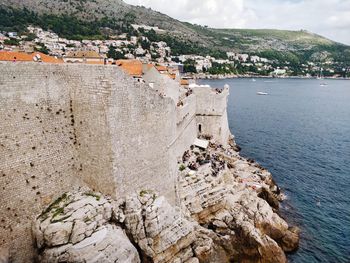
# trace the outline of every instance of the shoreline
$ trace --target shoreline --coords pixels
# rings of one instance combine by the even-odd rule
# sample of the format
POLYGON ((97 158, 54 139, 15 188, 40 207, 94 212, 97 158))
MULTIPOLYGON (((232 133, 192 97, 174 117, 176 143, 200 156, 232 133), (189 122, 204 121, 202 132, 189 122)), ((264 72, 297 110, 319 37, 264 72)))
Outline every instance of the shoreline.
POLYGON ((171 203, 157 191, 145 189, 122 198, 114 198, 88 188, 63 194, 38 216, 33 223, 33 233, 37 242, 37 257, 44 262, 51 262, 57 259, 73 262, 83 259, 88 261, 96 257, 103 257, 103 253, 110 254, 115 258, 124 260, 125 256, 134 259, 129 263, 140 263, 147 257, 154 261, 167 263, 177 261, 194 263, 205 262, 248 262, 287 263, 287 255, 294 252, 299 248, 300 229, 285 221, 279 211, 280 203, 283 198, 283 194, 275 182, 270 172, 255 161, 241 156, 239 152, 240 148, 231 134, 229 146, 225 147, 210 140, 207 149, 196 146, 188 148, 178 162, 179 168, 177 176, 178 206, 171 203), (96 250, 89 234, 90 227, 96 225, 101 227, 93 230, 97 233, 102 233, 100 245, 96 250), (122 241, 127 251, 122 253, 117 249, 118 241, 122 241), (62 239, 62 229, 68 229, 66 234, 62 239), (61 222, 60 228, 56 228, 56 220, 61 222), (75 221, 86 222, 87 226, 82 223, 74 225, 75 221), (81 248, 85 249, 83 253, 77 253, 81 248), (99 211, 103 211, 103 216, 98 216, 99 211), (66 245, 70 243, 76 244, 74 246, 66 245))
MULTIPOLYGON (((238 75, 234 74, 220 75, 208 75, 196 74, 191 76, 196 80, 199 79, 199 80, 203 79, 212 80, 235 79, 240 79, 238 78, 245 79, 295 79, 317 79, 316 77, 298 76, 265 76, 245 75, 238 75)), ((325 77, 321 79, 318 80, 350 80, 350 78, 349 77, 345 78, 339 77, 325 77)))

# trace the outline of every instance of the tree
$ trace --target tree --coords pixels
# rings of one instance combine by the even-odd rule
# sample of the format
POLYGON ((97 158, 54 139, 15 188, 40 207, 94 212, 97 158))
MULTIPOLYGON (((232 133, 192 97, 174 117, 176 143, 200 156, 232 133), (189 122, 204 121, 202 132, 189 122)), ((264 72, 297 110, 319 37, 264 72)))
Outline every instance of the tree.
POLYGON ((196 67, 195 66, 196 62, 193 60, 189 59, 185 61, 184 64, 184 72, 187 73, 197 73, 196 67))
POLYGON ((9 38, 11 39, 5 39, 4 44, 6 45, 17 46, 21 43, 18 42, 20 41, 14 38, 9 38))
POLYGON ((27 35, 25 39, 25 41, 32 41, 38 36, 34 35, 36 34, 31 33, 27 34, 27 35))
POLYGON ((178 57, 172 57, 171 59, 173 62, 180 63, 180 61, 178 57))
POLYGON ((37 51, 43 53, 47 55, 49 54, 50 50, 42 43, 38 43, 39 46, 41 46, 37 48, 37 47, 34 48, 36 52, 37 51))
POLYGON ((135 23, 136 15, 133 13, 130 12, 128 13, 124 16, 124 20, 127 25, 129 25, 135 23))
POLYGON ((149 41, 145 40, 141 40, 141 47, 146 50, 149 50, 151 45, 151 43, 149 41))
POLYGON ((155 60, 161 57, 160 56, 158 53, 154 52, 152 52, 151 55, 152 60, 155 60))
POLYGON ((108 52, 107 55, 108 58, 112 58, 116 60, 123 59, 125 59, 125 57, 123 53, 119 51, 117 51, 115 47, 110 47, 108 52))

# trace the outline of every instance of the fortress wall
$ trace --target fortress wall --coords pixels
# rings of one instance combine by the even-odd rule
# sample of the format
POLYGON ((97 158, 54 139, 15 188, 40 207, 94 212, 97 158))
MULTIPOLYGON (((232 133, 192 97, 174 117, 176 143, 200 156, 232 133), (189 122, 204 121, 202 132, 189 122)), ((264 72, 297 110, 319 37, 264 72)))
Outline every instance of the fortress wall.
POLYGON ((227 125, 226 102, 228 92, 214 95, 206 89, 186 98, 183 107, 176 107, 173 99, 160 97, 157 92, 145 84, 140 83, 124 74, 119 68, 111 66, 77 65, 72 64, 54 65, 35 63, 0 63, 0 115, 1 119, 0 142, 0 196, 1 200, 0 209, 0 246, 9 246, 15 262, 32 261, 33 249, 30 228, 33 218, 47 205, 65 192, 81 186, 87 186, 97 191, 116 197, 120 197, 144 190, 155 190, 166 197, 171 203, 175 203, 176 172, 178 168, 176 160, 193 142, 197 135, 197 122, 203 122, 203 132, 213 133, 220 140, 224 140, 229 132, 227 125))
POLYGON ((143 76, 142 77, 145 81, 147 84, 152 83, 154 89, 161 93, 165 94, 166 96, 172 98, 175 104, 178 102, 180 93, 180 87, 179 82, 177 82, 169 78, 169 76, 161 74, 158 71, 155 67, 150 68, 152 69, 147 70, 143 76))
POLYGON ((169 99, 162 98, 146 84, 142 84, 125 75, 121 70, 115 67, 97 66, 86 66, 83 70, 79 67, 70 64, 70 73, 81 77, 73 92, 73 108, 75 120, 75 126, 77 137, 77 148, 79 164, 79 172, 86 183, 92 188, 98 191, 115 196, 124 196, 133 191, 156 189, 169 198, 174 201, 174 173, 176 163, 173 156, 167 147, 169 143, 175 135, 174 127, 175 111, 174 103, 169 99))
POLYGON ((168 146, 174 138, 176 134, 176 114, 174 102, 169 98, 164 98, 158 95, 158 93, 147 85, 134 81, 134 85, 130 85, 130 81, 126 81, 124 76, 119 75, 114 82, 119 85, 112 98, 111 105, 108 110, 108 121, 110 125, 112 138, 111 144, 115 160, 113 164, 113 171, 117 186, 117 194, 124 195, 130 194, 130 191, 155 190, 167 197, 170 202, 175 203, 176 157, 168 146))
POLYGON ((11 252, 15 255, 14 262, 25 262, 20 260, 25 258, 26 262, 30 262, 33 255, 31 236, 31 223, 33 216, 38 214, 44 207, 63 193, 72 189, 79 184, 76 176, 76 153, 74 147, 74 130, 71 119, 71 113, 69 87, 69 83, 66 72, 49 65, 43 66, 30 63, 0 63, 0 117, 1 121, 0 138, 0 222, 0 246, 10 246, 11 252))
POLYGON ((210 116, 215 115, 223 115, 227 107, 227 98, 229 94, 229 90, 228 89, 224 89, 221 93, 217 93, 213 88, 209 93, 209 88, 207 87, 195 87, 194 86, 193 91, 197 98, 197 108, 196 110, 197 114, 202 115, 206 115, 210 116))
POLYGON ((195 87, 193 90, 197 98, 196 116, 197 123, 197 127, 201 126, 201 133, 208 135, 213 135, 214 140, 224 145, 227 145, 230 134, 231 134, 228 126, 227 111, 227 98, 229 94, 228 88, 225 88, 221 93, 217 93, 213 90, 209 92, 207 87, 195 87))
POLYGON ((73 111, 75 136, 75 147, 77 151, 77 164, 79 175, 91 189, 111 195, 115 197, 117 188, 112 169, 114 158, 111 143, 111 133, 110 124, 108 120, 108 108, 110 107, 113 88, 111 82, 117 74, 115 68, 107 67, 76 65, 65 65, 70 75, 77 77, 71 84, 71 99, 73 111))
POLYGON ((175 204, 175 177, 177 169, 174 147, 169 147, 176 137, 176 114, 174 102, 170 99, 160 97, 158 93, 144 84, 139 83, 128 77, 119 69, 115 67, 84 65, 54 65, 34 63, 0 63, 0 114, 1 120, 0 143, 0 183, 1 187, 0 222, 0 247, 5 244, 11 248, 15 262, 29 261, 33 253, 30 226, 33 219, 44 207, 63 193, 79 186, 87 186, 103 193, 115 196, 125 196, 133 191, 156 190, 175 204))
POLYGON ((197 137, 198 133, 197 134, 196 115, 196 96, 192 95, 183 100, 184 105, 177 108, 176 134, 176 141, 174 142, 175 148, 175 156, 181 157, 185 151, 189 149, 189 148, 197 137))
POLYGON ((229 137, 231 133, 230 134, 229 128, 227 122, 227 114, 225 114, 221 116, 213 116, 199 115, 196 117, 197 127, 201 124, 201 133, 207 135, 213 135, 213 139, 218 142, 225 146, 227 146, 229 137))

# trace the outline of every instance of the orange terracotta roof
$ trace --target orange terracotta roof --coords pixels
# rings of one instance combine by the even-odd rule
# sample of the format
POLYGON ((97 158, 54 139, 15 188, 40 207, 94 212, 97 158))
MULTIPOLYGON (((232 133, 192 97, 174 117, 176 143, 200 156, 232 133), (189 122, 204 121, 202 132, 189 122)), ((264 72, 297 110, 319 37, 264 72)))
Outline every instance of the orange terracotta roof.
POLYGON ((86 61, 85 64, 98 65, 104 65, 104 61, 86 61))
POLYGON ((164 66, 158 65, 160 66, 156 66, 156 69, 159 71, 166 71, 169 69, 165 66, 164 66))
POLYGON ((116 66, 117 65, 130 75, 134 77, 141 77, 142 75, 142 63, 138 60, 117 60, 116 62, 116 66))
POLYGON ((46 63, 63 63, 63 60, 55 58, 56 57, 49 56, 39 52, 30 53, 30 54, 23 52, 22 52, 1 51, 0 52, 0 61, 18 61, 27 62, 40 61, 46 63), (35 59, 35 57, 40 58, 39 60, 35 59))
POLYGON ((181 79, 180 84, 186 86, 184 85, 189 85, 189 81, 185 79, 181 79))
POLYGON ((168 75, 171 79, 175 80, 176 76, 176 74, 172 74, 168 73, 168 75))
POLYGON ((88 61, 84 62, 84 64, 95 65, 112 65, 112 62, 108 61, 106 61, 106 63, 102 60, 98 61, 88 61))
POLYGON ((35 52, 34 54, 33 52, 33 56, 34 56, 38 54, 40 55, 41 59, 42 62, 49 63, 63 63, 65 62, 61 59, 56 58, 39 52, 35 52))
POLYGON ((0 54, 0 61, 33 61, 33 57, 30 55, 26 53, 22 52, 15 52, 5 51, 1 51, 0 54))

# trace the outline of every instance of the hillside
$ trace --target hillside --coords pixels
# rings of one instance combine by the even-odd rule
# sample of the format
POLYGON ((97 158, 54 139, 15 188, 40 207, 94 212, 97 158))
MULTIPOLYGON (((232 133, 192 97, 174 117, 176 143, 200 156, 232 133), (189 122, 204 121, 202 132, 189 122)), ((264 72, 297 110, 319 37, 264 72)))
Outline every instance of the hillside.
POLYGON ((4 28, 6 22, 10 28, 15 24, 24 25, 30 22, 35 23, 62 34, 66 37, 87 36, 100 37, 99 28, 110 28, 118 30, 125 30, 125 25, 136 24, 145 24, 151 26, 157 26, 167 32, 158 38, 167 42, 177 54, 177 46, 184 53, 210 54, 217 57, 223 57, 226 51, 230 51, 264 55, 269 58, 289 60, 296 63, 300 63, 309 60, 326 60, 340 61, 348 64, 350 60, 350 47, 330 40, 318 35, 305 31, 265 30, 241 29, 214 29, 179 21, 168 16, 144 7, 129 5, 120 0, 5 0, 0 0, 0 7, 4 10, 21 10, 25 8, 31 12, 35 13, 36 18, 30 17, 26 22, 17 17, 27 17, 20 14, 14 18, 13 24, 9 24, 9 18, 0 19, 0 30, 4 28), (68 20, 73 19, 68 26, 56 26, 63 23, 56 18, 64 15, 63 24, 68 20), (51 20, 55 20, 56 25, 51 25, 51 20), (73 34, 68 29, 76 28, 73 34))

